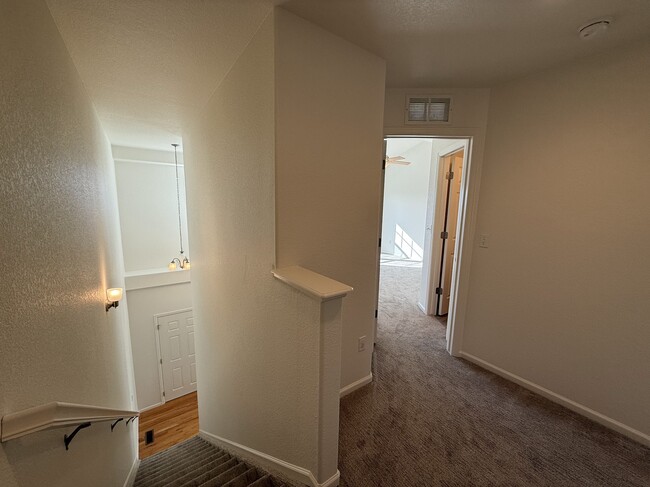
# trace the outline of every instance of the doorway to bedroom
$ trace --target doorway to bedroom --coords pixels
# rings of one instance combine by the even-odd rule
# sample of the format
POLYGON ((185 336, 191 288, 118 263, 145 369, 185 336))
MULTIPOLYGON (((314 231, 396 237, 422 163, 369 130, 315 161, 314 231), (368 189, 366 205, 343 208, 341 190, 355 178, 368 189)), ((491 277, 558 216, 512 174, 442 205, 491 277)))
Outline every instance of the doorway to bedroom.
POLYGON ((465 178, 464 169, 469 152, 469 140, 464 138, 406 137, 388 137, 385 143, 386 150, 384 170, 383 201, 380 248, 380 284, 378 313, 379 319, 382 314, 393 317, 401 313, 402 307, 418 308, 420 314, 433 316, 435 320, 445 324, 452 299, 452 283, 457 253, 457 244, 465 178))

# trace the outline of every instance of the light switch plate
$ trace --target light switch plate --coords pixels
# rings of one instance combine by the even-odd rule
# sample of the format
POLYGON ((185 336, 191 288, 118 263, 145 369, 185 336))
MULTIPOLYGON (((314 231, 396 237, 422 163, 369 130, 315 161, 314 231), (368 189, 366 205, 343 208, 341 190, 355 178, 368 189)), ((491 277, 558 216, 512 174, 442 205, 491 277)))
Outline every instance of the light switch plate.
POLYGON ((365 351, 366 349, 366 336, 360 336, 358 340, 358 351, 361 352, 365 351))

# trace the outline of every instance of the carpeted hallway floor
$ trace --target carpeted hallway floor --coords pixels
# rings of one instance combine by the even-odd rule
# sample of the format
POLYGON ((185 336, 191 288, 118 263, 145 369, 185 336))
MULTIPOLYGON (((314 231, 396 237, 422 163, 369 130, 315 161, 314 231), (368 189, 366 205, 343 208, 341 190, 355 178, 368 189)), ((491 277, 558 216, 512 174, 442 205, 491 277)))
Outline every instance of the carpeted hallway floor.
POLYGON ((339 467, 342 487, 471 486, 650 486, 650 450, 628 439, 474 365, 448 355, 445 349, 445 326, 432 318, 422 315, 415 303, 420 269, 382 266, 378 343, 375 351, 374 382, 341 400, 339 467))

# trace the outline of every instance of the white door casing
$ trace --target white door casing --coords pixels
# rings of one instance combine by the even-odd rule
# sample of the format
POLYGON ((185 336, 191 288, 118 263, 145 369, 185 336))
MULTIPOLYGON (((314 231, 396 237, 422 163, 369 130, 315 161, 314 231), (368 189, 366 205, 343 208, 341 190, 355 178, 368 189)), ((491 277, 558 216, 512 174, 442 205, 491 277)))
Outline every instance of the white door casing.
POLYGON ((196 369, 193 314, 191 309, 156 315, 154 318, 159 346, 159 359, 163 396, 163 402, 196 391, 196 369))
POLYGON ((418 296, 418 306, 424 314, 429 315, 435 314, 436 301, 432 297, 432 293, 431 288, 436 286, 437 282, 432 275, 434 271, 435 267, 433 260, 434 232, 434 223, 437 205, 439 168, 439 156, 437 152, 432 150, 430 165, 430 172, 427 202, 425 234, 423 253, 422 271, 420 279, 420 288, 418 296))
POLYGON ((374 345, 377 341, 378 327, 379 294, 380 290, 381 256, 381 240, 383 225, 383 214, 384 204, 385 182, 386 164, 387 154, 387 141, 386 137, 383 141, 383 149, 382 172, 380 180, 380 204, 379 211, 378 234, 377 259, 376 290, 374 330, 373 343, 373 348, 374 350, 374 345))

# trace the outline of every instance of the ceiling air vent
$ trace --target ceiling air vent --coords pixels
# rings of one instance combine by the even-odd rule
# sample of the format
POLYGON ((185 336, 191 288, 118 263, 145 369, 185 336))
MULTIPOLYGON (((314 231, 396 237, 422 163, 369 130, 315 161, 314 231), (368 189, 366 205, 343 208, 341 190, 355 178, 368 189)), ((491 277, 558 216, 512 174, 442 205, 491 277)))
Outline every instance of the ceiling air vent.
POLYGON ((426 96, 407 96, 406 111, 406 118, 405 122, 410 124, 419 123, 449 123, 451 106, 451 98, 438 96, 434 97, 426 96))

